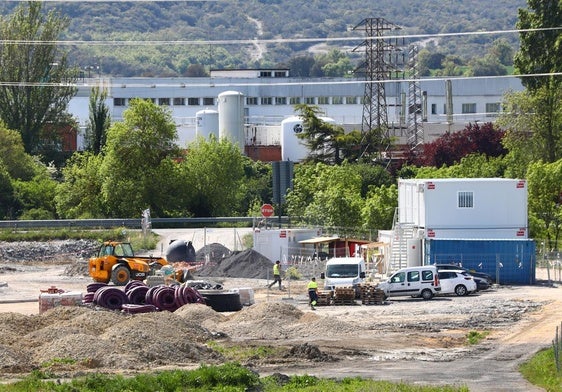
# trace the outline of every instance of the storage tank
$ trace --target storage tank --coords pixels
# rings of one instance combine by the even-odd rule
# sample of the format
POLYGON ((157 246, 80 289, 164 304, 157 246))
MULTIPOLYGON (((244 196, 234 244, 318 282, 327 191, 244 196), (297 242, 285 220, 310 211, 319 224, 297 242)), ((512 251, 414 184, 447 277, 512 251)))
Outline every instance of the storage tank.
POLYGON ((235 91, 227 91, 218 95, 218 111, 219 137, 228 139, 233 143, 239 146, 240 150, 244 152, 244 106, 243 102, 244 96, 242 93, 235 91))
POLYGON ((214 135, 219 138, 219 119, 218 111, 209 109, 204 109, 206 110, 201 110, 196 113, 196 137, 202 136, 206 139, 209 139, 210 135, 214 135))
MULTIPOLYGON (((281 122, 281 147, 282 161, 292 161, 297 162, 306 158, 310 151, 303 140, 299 139, 297 135, 303 132, 303 121, 301 117, 297 116, 292 116, 285 119, 281 122)), ((319 119, 327 123, 335 124, 335 120, 327 117, 319 117, 319 119)))

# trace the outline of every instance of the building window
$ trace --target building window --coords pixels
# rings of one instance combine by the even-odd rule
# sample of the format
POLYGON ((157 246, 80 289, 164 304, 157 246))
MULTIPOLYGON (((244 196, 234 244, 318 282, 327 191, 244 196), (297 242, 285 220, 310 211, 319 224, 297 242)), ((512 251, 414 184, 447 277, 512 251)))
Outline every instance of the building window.
POLYGON ((258 105, 258 98, 256 97, 247 97, 246 100, 247 105, 258 105))
POLYGON ((458 208, 473 208, 473 192, 467 191, 462 191, 458 192, 458 208))
POLYGON ((299 97, 290 97, 289 103, 292 105, 300 104, 301 102, 301 98, 299 97))
POLYGON ((351 96, 349 96, 345 98, 346 105, 347 104, 348 104, 352 105, 357 103, 357 97, 351 96))
POLYGON ((162 106, 170 106, 170 98, 159 98, 158 100, 158 104, 162 106))
POLYGON ((495 102, 497 103, 486 103, 486 116, 489 117, 495 117, 500 111, 500 107, 501 107, 499 102, 495 102))
POLYGON ((260 77, 270 77, 272 76, 272 72, 270 71, 260 71, 260 77))
POLYGON ((286 77, 286 72, 284 71, 275 71, 274 76, 277 77, 286 77))
POLYGON ((431 113, 432 115, 436 115, 437 113, 437 104, 431 104, 431 113))
POLYGON ((261 100, 261 105, 272 105, 273 102, 272 97, 262 97, 261 100))
POLYGON ((462 106, 462 113, 465 114, 472 113, 476 113, 476 103, 463 103, 462 106))
POLYGON ((322 97, 318 97, 318 104, 323 105, 321 104, 325 105, 329 104, 329 97, 321 96, 322 97))
POLYGON ((176 106, 184 106, 185 104, 185 98, 173 98, 173 105, 176 106))
POLYGON ((203 105, 206 106, 212 106, 216 103, 215 102, 213 97, 204 97, 203 100, 203 105))
POLYGON ((343 97, 339 96, 334 96, 336 97, 332 97, 332 104, 343 104, 343 97))
POLYGON ((286 97, 276 97, 275 100, 275 105, 285 105, 287 104, 287 100, 286 97))
POLYGON ((188 106, 199 106, 199 98, 188 98, 187 102, 188 106))
POLYGON ((114 106, 126 106, 126 98, 115 98, 113 99, 114 103, 114 106))

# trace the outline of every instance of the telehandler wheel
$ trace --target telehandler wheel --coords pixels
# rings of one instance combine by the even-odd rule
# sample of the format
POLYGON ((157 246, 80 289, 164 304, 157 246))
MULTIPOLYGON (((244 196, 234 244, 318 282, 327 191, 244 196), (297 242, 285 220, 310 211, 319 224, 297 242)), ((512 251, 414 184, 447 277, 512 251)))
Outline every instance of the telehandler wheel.
POLYGON ((130 270, 126 267, 122 265, 120 265, 115 268, 112 272, 111 276, 111 280, 115 285, 122 286, 126 284, 130 279, 130 270))

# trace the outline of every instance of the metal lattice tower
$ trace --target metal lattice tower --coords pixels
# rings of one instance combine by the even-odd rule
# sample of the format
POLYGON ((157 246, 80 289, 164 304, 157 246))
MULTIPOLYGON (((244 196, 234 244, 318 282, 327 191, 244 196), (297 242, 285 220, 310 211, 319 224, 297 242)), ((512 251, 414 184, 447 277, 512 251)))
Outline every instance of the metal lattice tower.
POLYGON ((378 147, 379 154, 388 148, 387 144, 390 139, 385 89, 384 82, 390 79, 392 73, 395 69, 392 63, 392 53, 396 47, 382 38, 385 32, 400 28, 391 23, 382 18, 367 18, 352 29, 364 29, 367 39, 355 49, 365 47, 365 61, 362 67, 358 67, 365 73, 365 86, 363 102, 362 131, 364 138, 368 134, 377 133, 375 138, 378 145, 372 147, 378 147))
POLYGON ((411 45, 409 51, 408 62, 410 77, 408 96, 408 143, 410 150, 414 150, 422 144, 424 143, 424 135, 422 123, 422 100, 418 69, 417 67, 418 47, 417 45, 411 45))

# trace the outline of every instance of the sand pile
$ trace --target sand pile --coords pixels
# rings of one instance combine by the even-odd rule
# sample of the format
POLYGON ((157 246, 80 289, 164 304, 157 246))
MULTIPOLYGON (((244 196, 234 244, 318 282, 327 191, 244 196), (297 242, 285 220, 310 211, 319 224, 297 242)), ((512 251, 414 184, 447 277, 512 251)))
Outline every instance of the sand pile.
POLYGON ((203 277, 221 277, 244 278, 250 278, 263 279, 272 278, 272 263, 269 259, 258 252, 251 249, 242 251, 234 252, 229 256, 220 260, 212 261, 204 265, 196 274, 203 277))

